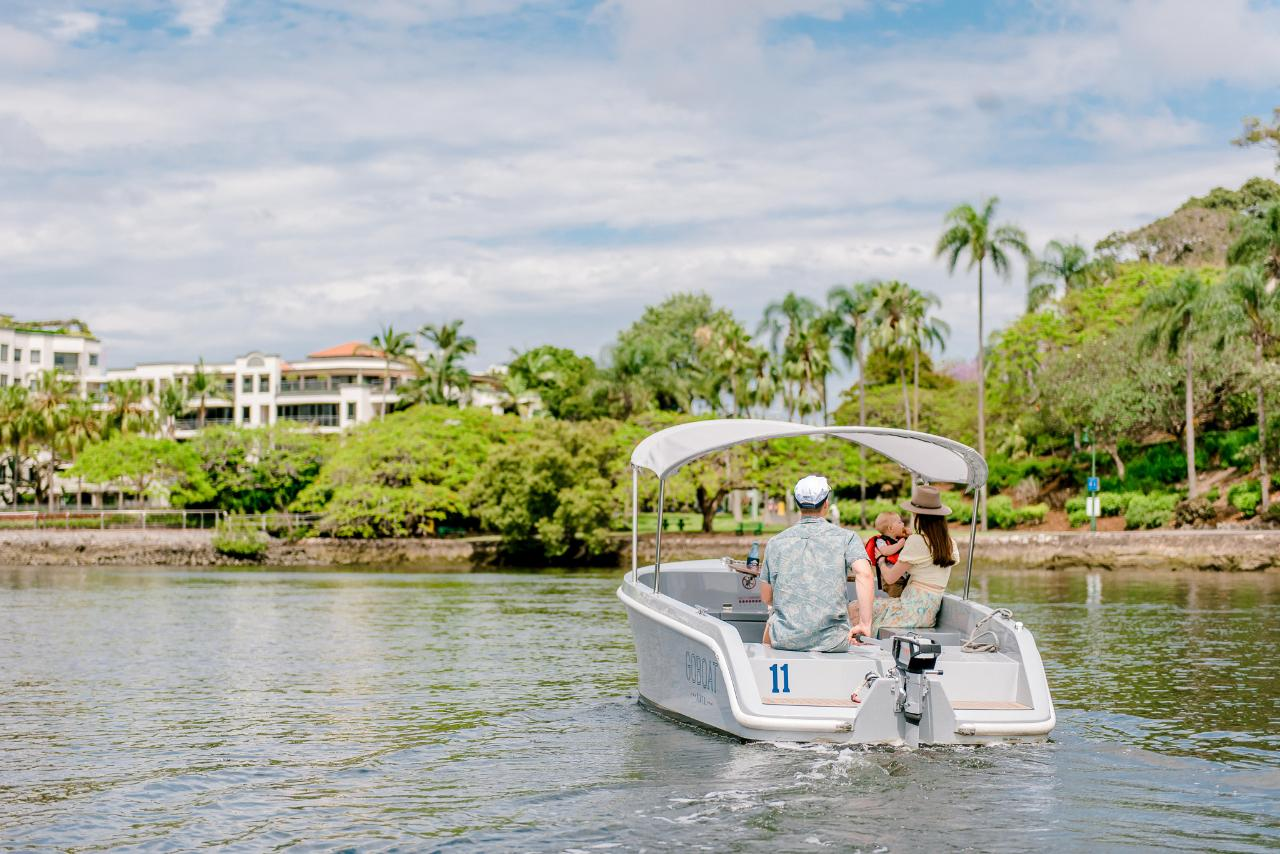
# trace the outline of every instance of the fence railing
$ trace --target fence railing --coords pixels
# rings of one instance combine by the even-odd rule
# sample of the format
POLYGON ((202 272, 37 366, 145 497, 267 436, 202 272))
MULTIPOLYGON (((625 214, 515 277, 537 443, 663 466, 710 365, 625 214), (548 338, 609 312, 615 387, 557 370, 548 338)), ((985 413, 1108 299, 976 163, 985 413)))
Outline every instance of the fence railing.
MULTIPOLYGON (((183 417, 175 419, 175 429, 186 430, 200 429, 199 417, 183 417)), ((227 425, 235 423, 234 417, 205 417, 204 426, 227 425)))
MULTIPOLYGON (((0 529, 68 530, 81 529, 195 529, 212 529, 229 514, 224 510, 155 508, 121 509, 92 509, 54 511, 0 511, 0 529)), ((320 518, 319 514, 273 513, 241 514, 251 525, 267 532, 291 531, 312 525, 320 518)))

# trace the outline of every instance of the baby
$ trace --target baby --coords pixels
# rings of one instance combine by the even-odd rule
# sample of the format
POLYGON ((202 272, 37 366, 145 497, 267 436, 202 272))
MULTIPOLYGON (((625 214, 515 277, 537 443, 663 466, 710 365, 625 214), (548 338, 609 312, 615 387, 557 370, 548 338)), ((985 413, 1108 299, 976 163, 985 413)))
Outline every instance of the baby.
POLYGON ((899 597, 906 585, 907 579, 906 574, 896 582, 886 586, 880 580, 881 561, 891 565, 896 564, 909 532, 901 516, 895 512, 882 512, 876 517, 874 525, 880 536, 871 537, 867 544, 868 557, 876 567, 877 584, 892 597, 899 597))

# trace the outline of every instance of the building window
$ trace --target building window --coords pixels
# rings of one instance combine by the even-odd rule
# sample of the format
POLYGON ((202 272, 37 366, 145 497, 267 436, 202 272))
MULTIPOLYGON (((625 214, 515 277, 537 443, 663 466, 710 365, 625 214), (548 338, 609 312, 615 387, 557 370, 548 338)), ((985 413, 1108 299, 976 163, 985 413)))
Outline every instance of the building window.
POLYGON ((74 372, 78 371, 79 365, 79 358, 77 353, 65 353, 54 351, 54 368, 70 372, 74 372))
POLYGON ((8 385, 8 379, 7 375, 0 374, 0 387, 4 387, 8 385))
POLYGON ((95 353, 90 353, 89 356, 89 365, 94 367, 98 366, 99 362, 99 356, 95 353))
POLYGON ((22 358, 22 348, 14 348, 14 362, 16 363, 21 362, 22 358))
POLYGON ((251 411, 250 407, 246 406, 242 408, 242 424, 249 424, 251 419, 251 411))
POLYGON ((41 361, 42 352, 39 350, 34 350, 34 349, 30 351, 30 357, 29 361, 34 364, 40 363, 41 361))
POLYGON ((356 402, 348 402, 346 405, 346 416, 348 421, 356 421, 356 402))
POLYGON ((8 354, 9 344, 0 344, 0 361, 8 361, 9 352, 8 354))
POLYGON ((247 393, 251 393, 253 390, 253 377, 249 375, 242 376, 242 392, 247 393))
POLYGON ((265 393, 270 391, 270 377, 267 375, 263 375, 259 377, 259 392, 265 393))

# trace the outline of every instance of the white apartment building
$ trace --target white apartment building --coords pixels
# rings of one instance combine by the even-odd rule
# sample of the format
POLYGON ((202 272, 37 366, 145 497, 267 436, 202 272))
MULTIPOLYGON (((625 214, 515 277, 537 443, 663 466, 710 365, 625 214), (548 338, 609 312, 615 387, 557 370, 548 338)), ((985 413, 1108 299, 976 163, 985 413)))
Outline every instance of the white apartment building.
POLYGON ((101 343, 79 320, 17 322, 9 315, 0 315, 0 386, 19 385, 33 387, 42 371, 57 370, 63 377, 75 383, 82 395, 98 393, 106 380, 103 364, 101 343))
MULTIPOLYGON (((388 365, 380 352, 361 342, 350 342, 310 354, 303 360, 287 361, 275 353, 251 352, 229 363, 205 364, 202 370, 212 378, 212 389, 205 394, 205 425, 263 426, 290 420, 325 432, 336 432, 350 425, 371 420, 399 400, 395 388, 413 375, 409 365, 392 360, 388 385, 384 388, 388 365)), ((127 369, 108 369, 107 380, 139 380, 147 393, 146 405, 153 410, 164 387, 177 383, 187 389, 189 412, 176 420, 176 437, 190 437, 198 428, 200 397, 190 393, 190 383, 200 366, 196 363, 143 363, 127 369)))

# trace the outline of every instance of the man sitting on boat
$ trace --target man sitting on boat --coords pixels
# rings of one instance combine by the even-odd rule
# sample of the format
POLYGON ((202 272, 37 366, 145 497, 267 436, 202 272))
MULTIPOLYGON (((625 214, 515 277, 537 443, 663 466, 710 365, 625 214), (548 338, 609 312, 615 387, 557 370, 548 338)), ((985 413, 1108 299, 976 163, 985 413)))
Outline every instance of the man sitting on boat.
POLYGON ((793 491, 801 513, 801 521, 773 537, 768 541, 760 586, 762 600, 772 610, 764 632, 764 643, 779 649, 826 652, 843 652, 856 640, 852 630, 853 604, 848 603, 846 581, 848 570, 853 567, 859 579, 858 594, 873 597, 874 575, 858 534, 830 523, 826 518, 831 490, 825 477, 812 475, 801 479, 793 491))
MULTIPOLYGON (((933 486, 915 485, 910 501, 900 505, 912 513, 915 532, 906 539, 895 563, 881 567, 882 578, 887 585, 892 584, 909 572, 909 580, 899 598, 885 598, 859 601, 859 628, 870 627, 866 633, 873 636, 882 627, 934 627, 951 570, 958 559, 958 548, 947 527, 948 507, 942 504, 939 490, 933 486)), ((857 590, 862 597, 861 581, 857 590)))

